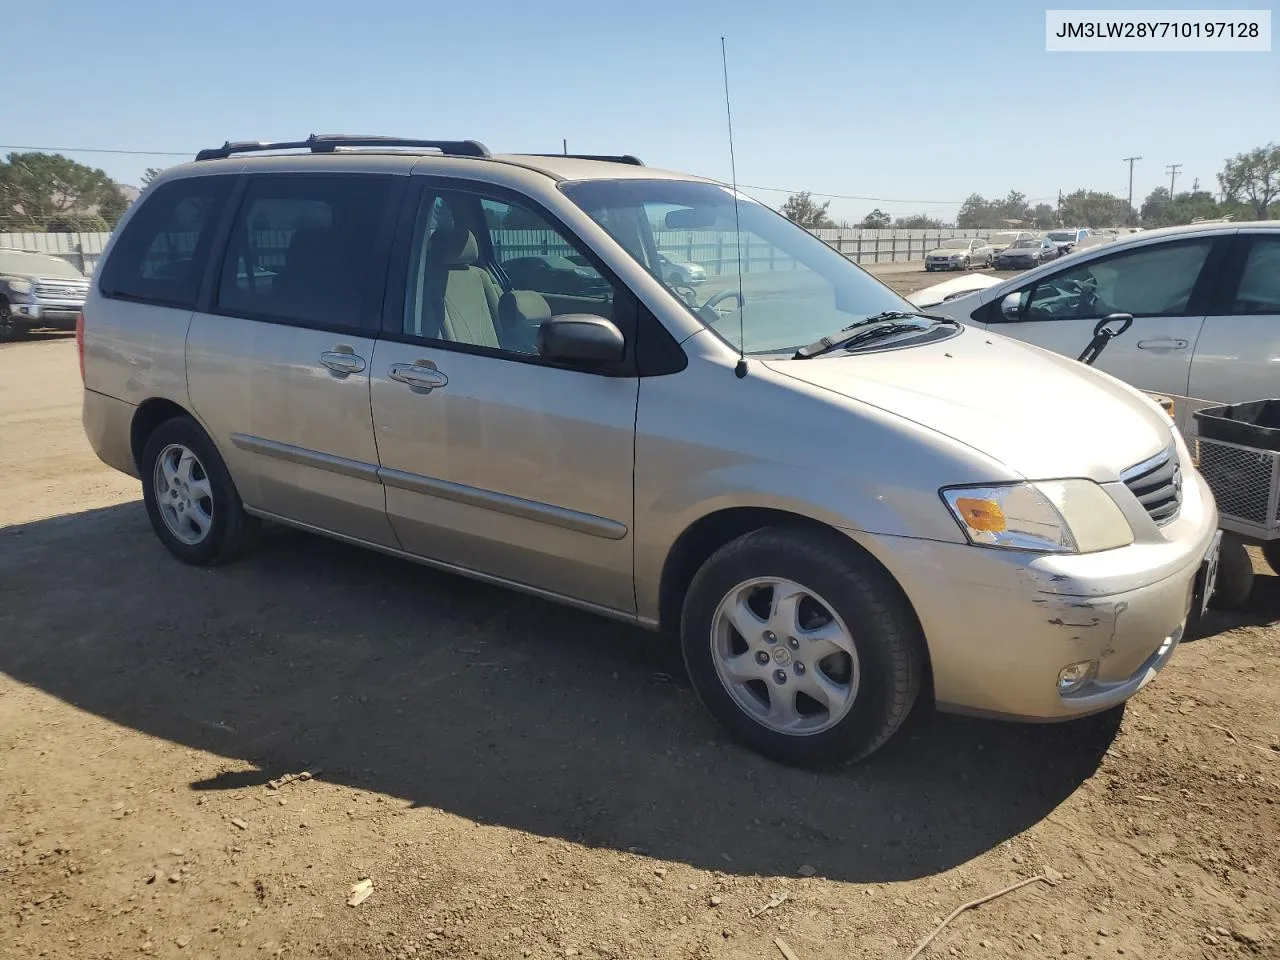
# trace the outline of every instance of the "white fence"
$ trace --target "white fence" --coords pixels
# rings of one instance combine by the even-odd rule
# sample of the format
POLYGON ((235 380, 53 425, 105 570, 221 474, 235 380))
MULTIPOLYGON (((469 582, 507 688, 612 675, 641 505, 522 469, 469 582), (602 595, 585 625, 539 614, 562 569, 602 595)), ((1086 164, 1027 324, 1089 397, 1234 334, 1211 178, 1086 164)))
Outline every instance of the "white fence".
MULTIPOLYGON (((815 230, 815 234, 854 262, 865 264, 902 262, 922 260, 926 252, 947 239, 965 236, 991 236, 996 230, 920 229, 876 229, 846 228, 815 230)), ((669 259, 701 264, 713 275, 736 271, 738 253, 732 232, 664 231, 655 235, 659 248, 669 259)), ((67 260, 87 274, 93 273, 110 233, 25 233, 0 233, 0 249, 17 249, 51 254, 67 260)), ((547 231, 496 231, 506 256, 571 252, 559 238, 547 231)), ((755 272, 793 269, 794 263, 761 243, 744 242, 741 252, 744 272, 755 272)))

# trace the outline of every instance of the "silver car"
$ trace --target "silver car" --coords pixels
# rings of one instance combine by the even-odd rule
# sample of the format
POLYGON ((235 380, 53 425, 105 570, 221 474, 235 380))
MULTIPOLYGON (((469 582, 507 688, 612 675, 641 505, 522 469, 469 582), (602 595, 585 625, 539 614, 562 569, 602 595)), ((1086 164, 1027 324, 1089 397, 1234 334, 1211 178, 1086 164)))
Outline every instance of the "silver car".
POLYGON ((264 518, 577 606, 678 637, 693 686, 715 718, 749 746, 788 763, 820 763, 867 756, 892 736, 923 692, 942 709, 1052 721, 1108 709, 1139 691, 1170 658, 1205 587, 1217 510, 1168 416, 1137 391, 1071 361, 965 325, 924 316, 854 264, 778 214, 722 184, 609 158, 492 155, 477 142, 318 138, 285 144, 227 144, 158 177, 115 232, 83 314, 84 429, 103 461, 138 478, 157 537, 179 561, 208 566, 238 555, 264 518), (722 250, 751 252, 740 275, 732 252, 702 286, 672 290, 658 253, 663 236, 694 231, 722 250), (576 293, 515 287, 503 264, 536 251, 589 265, 601 282, 576 293))
POLYGON ((38 328, 73 329, 86 297, 90 283, 74 265, 60 258, 35 252, 0 249, 0 342, 15 338, 26 330, 38 328))

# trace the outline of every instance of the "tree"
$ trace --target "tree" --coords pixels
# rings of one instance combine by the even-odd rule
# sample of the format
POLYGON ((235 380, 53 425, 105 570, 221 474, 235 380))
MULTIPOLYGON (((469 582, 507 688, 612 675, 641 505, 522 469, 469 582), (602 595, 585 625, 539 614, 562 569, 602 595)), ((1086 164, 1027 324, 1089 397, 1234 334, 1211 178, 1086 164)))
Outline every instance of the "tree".
POLYGON ((802 191, 789 197, 782 206, 780 212, 799 226, 809 229, 829 228, 833 225, 827 213, 830 201, 819 204, 813 200, 809 191, 802 191))
POLYGON ((99 219, 112 227, 128 204, 116 183, 104 171, 80 164, 62 155, 29 152, 10 154, 7 162, 0 161, 0 222, 8 228, 46 230, 52 225, 82 229, 84 223, 96 226, 99 219))
POLYGON ((1167 188, 1157 187, 1145 199, 1141 208, 1141 219, 1144 226, 1155 227, 1189 223, 1196 218, 1212 219, 1221 216, 1223 211, 1212 195, 1206 191, 1196 189, 1192 191, 1179 193, 1171 199, 1167 188))
POLYGON ((141 185, 145 190, 157 176, 163 172, 163 168, 149 167, 144 170, 140 180, 141 185))
POLYGON ((1035 228, 1044 230, 1051 229, 1058 225, 1057 213, 1053 207, 1045 203, 1039 203, 1031 210, 1029 219, 1035 228))
POLYGON ((943 221, 930 217, 926 214, 920 213, 898 218, 894 222, 894 227, 908 229, 935 229, 944 227, 943 221))
POLYGON ((988 229, 1005 228, 1032 219, 1033 211, 1028 207, 1025 195, 1017 191, 1010 191, 1005 198, 988 201, 979 194, 973 194, 964 201, 957 216, 957 226, 962 229, 988 229))
POLYGON ((1260 220, 1269 219, 1271 203, 1280 197, 1280 145, 1272 143, 1225 160, 1223 171, 1217 175, 1226 202, 1234 203, 1246 203, 1251 206, 1253 215, 1260 220))
POLYGON ((1061 207, 1061 217, 1063 222, 1071 226, 1081 226, 1093 228, 1120 226, 1125 220, 1128 212, 1128 205, 1126 201, 1112 194, 1080 189, 1062 198, 1061 207))
POLYGON ((957 215, 957 227, 961 229, 979 229, 985 227, 991 216, 990 203, 978 193, 969 196, 962 204, 957 215))
POLYGON ((888 228, 891 223, 891 219, 889 215, 877 208, 865 216, 861 226, 870 229, 881 229, 888 228))

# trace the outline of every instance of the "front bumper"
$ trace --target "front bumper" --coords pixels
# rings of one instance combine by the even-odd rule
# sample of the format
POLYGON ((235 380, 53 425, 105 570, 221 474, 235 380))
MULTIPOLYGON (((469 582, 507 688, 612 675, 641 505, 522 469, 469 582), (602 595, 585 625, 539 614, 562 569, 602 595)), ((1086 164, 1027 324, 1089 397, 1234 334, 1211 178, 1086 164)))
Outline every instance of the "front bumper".
POLYGON ((1085 555, 1043 555, 913 539, 851 534, 885 565, 906 591, 923 629, 931 661, 937 706, 943 710, 1026 720, 1062 720, 1106 710, 1131 698, 1169 661, 1188 621, 1199 573, 1217 527, 1217 511, 1203 478, 1189 468, 1181 514, 1165 527, 1135 532, 1136 542, 1127 547, 1085 555), (1058 677, 1065 666, 1088 661, 1096 663, 1088 682, 1066 694, 1059 694, 1058 677))
POLYGON ((83 301, 38 301, 12 303, 10 307, 13 318, 34 327, 49 327, 63 329, 73 329, 77 318, 83 307, 83 301))
POLYGON ((926 262, 926 268, 936 270, 963 269, 963 260, 950 260, 952 259, 942 260, 928 259, 926 262))
POLYGON ((999 258, 995 261, 998 269, 1025 269, 1036 265, 1037 261, 1031 258, 1021 258, 1017 259, 1005 258, 999 258))

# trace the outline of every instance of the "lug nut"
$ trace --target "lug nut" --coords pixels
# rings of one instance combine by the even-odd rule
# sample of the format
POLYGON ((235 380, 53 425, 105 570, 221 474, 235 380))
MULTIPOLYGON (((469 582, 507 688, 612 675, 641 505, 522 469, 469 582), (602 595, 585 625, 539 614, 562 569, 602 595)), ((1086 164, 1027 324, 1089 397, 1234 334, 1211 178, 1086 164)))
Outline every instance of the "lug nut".
POLYGON ((793 650, 798 650, 800 646, 800 643, 797 638, 793 637, 788 637, 788 643, 789 647, 793 650))
POLYGON ((764 631, 763 638, 766 643, 771 645, 777 642, 777 637, 772 631, 764 631))
POLYGON ((762 665, 767 665, 770 661, 769 655, 764 651, 758 651, 755 656, 756 662, 762 665))
POLYGON ((806 667, 802 662, 798 662, 794 664, 795 673, 799 676, 804 675, 806 671, 806 667))
POLYGON ((774 671, 773 677, 776 683, 780 684, 785 684, 787 677, 784 670, 779 669, 774 671))

